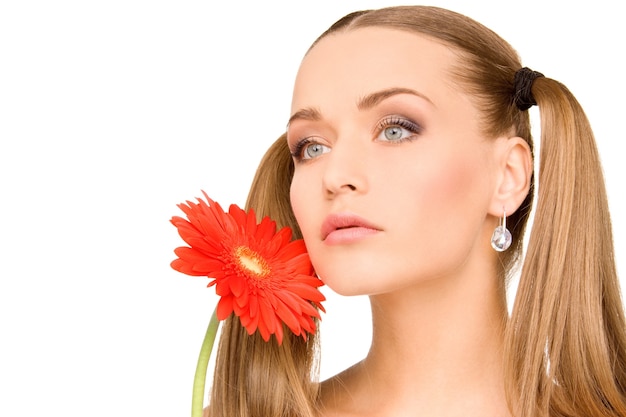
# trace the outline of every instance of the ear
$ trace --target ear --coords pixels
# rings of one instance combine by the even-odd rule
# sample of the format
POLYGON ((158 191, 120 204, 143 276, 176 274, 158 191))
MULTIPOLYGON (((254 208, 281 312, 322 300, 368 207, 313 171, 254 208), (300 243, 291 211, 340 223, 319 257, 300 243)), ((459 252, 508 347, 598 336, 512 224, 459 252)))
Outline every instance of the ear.
POLYGON ((500 218, 503 214, 504 209, 507 216, 515 212, 520 206, 530 191, 531 179, 533 168, 533 163, 531 150, 527 142, 523 139, 519 137, 510 137, 508 138, 501 138, 502 142, 499 157, 499 170, 497 178, 496 185, 489 209, 489 214, 500 218))

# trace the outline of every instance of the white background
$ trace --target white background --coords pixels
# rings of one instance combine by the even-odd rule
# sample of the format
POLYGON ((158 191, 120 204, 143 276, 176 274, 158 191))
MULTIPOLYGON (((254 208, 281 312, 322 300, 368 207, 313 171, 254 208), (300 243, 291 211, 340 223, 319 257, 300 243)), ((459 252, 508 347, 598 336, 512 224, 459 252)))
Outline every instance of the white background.
MULTIPOLYGON (((300 59, 314 38, 340 17, 353 10, 395 4, 388 1, 243 2, 175 1, 4 1, 0 11, 0 415, 16 417, 44 414, 70 416, 180 416, 189 414, 191 386, 197 353, 216 298, 206 279, 189 277, 169 269, 175 247, 183 244, 168 219, 180 213, 175 204, 199 196, 202 189, 223 205, 244 203, 249 185, 262 153, 284 129, 289 113, 291 87, 300 59)), ((524 64, 566 84, 582 102, 595 129, 607 177, 619 270, 626 274, 626 240, 623 149, 626 88, 624 78, 624 14, 609 0, 588 3, 537 1, 440 1, 431 3, 463 12, 494 29, 518 49, 524 64)), ((366 298, 342 299, 325 290, 329 297, 323 324, 323 378, 362 358, 369 341, 368 305, 366 298)))

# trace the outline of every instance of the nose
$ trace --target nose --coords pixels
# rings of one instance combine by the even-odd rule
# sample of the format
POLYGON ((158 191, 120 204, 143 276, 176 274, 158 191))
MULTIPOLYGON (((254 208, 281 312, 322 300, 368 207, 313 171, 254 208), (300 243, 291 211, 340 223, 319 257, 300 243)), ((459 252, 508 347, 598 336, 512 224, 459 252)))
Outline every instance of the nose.
POLYGON ((351 142, 338 140, 334 145, 331 151, 326 155, 322 183, 325 196, 330 199, 342 194, 351 193, 362 193, 367 191, 368 184, 367 177, 367 161, 366 150, 362 144, 360 145, 351 142))

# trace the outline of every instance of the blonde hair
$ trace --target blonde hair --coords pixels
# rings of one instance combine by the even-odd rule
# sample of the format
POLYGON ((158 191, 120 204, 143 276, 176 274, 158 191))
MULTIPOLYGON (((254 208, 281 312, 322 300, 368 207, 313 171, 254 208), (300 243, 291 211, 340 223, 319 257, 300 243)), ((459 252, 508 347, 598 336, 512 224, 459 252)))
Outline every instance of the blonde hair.
MULTIPOLYGON (((603 176, 593 134, 582 108, 567 88, 553 79, 542 77, 535 80, 531 90, 541 114, 541 146, 536 211, 525 258, 522 263, 523 237, 533 201, 532 189, 521 207, 507 218, 514 240, 512 247, 501 255, 502 279, 521 263, 521 276, 512 313, 505 334, 505 385, 510 408, 515 417, 548 416, 626 416, 626 328, 615 265, 611 225, 603 176)), ((436 7, 403 6, 351 13, 338 21, 320 36, 318 40, 337 32, 371 26, 395 28, 427 36, 454 48, 460 56, 452 75, 473 98, 483 117, 482 126, 486 136, 493 137, 513 130, 532 145, 528 112, 519 110, 513 103, 515 72, 521 68, 520 58, 512 47, 491 30, 463 15, 436 7)), ((221 336, 210 404, 210 416, 314 416, 319 388, 315 377, 317 342, 315 335, 305 342, 300 337, 289 337, 280 348, 274 341, 265 344, 258 335, 248 336, 234 317, 227 321, 221 336)), ((270 215, 281 225, 291 226, 298 238, 300 233, 289 203, 289 189, 293 171, 293 164, 283 135, 272 146, 262 160, 252 185, 247 205, 256 209, 259 216, 270 215)))

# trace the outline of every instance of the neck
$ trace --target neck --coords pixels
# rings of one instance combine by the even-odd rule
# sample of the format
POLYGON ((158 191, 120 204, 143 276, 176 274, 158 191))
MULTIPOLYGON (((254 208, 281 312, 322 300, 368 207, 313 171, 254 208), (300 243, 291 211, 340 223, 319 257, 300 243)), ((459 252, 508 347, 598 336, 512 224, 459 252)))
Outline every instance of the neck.
POLYGON ((373 334, 372 345, 366 358, 339 378, 342 384, 353 387, 351 395, 358 394, 361 409, 370 411, 358 414, 401 416, 414 414, 443 416, 454 415, 473 416, 508 415, 504 393, 503 362, 503 337, 507 314, 505 291, 495 274, 479 276, 438 279, 423 283, 416 287, 388 294, 372 296, 373 334))
POLYGON ((421 392, 434 389, 438 382, 448 386, 452 383, 462 384, 479 375, 484 375, 489 368, 500 371, 501 367, 504 328, 506 323, 506 305, 504 293, 495 287, 487 291, 473 284, 467 286, 456 283, 432 283, 427 283, 419 288, 397 294, 389 294, 371 297, 373 320, 373 342, 365 363, 373 372, 382 372, 386 369, 394 369, 394 378, 398 378, 401 371, 411 384, 420 387, 421 392))

